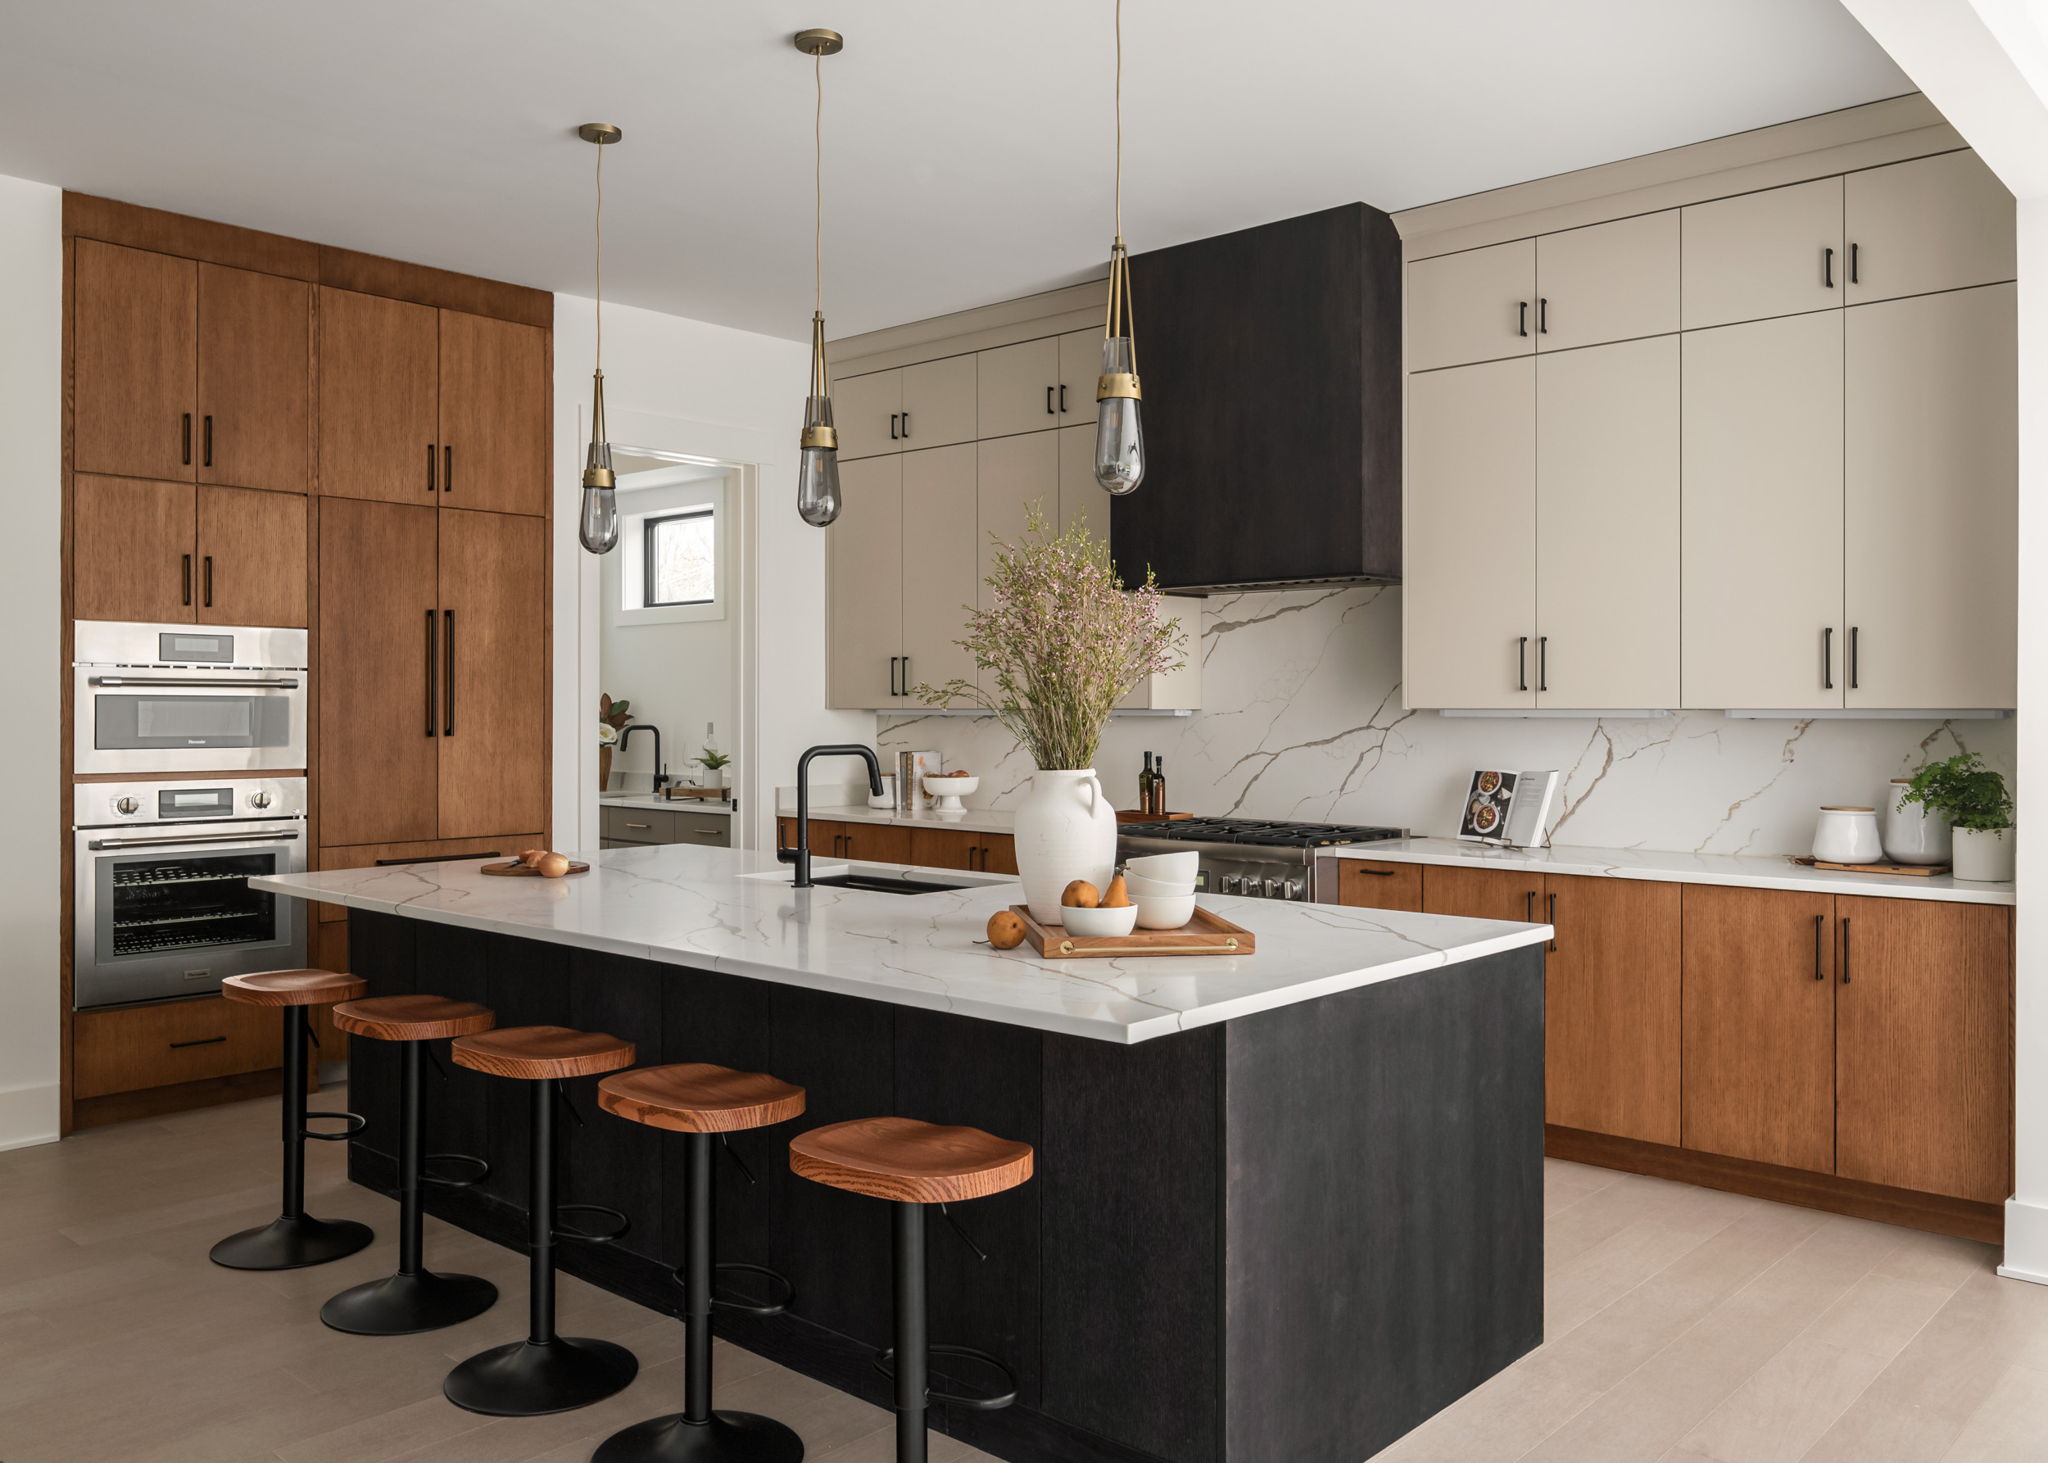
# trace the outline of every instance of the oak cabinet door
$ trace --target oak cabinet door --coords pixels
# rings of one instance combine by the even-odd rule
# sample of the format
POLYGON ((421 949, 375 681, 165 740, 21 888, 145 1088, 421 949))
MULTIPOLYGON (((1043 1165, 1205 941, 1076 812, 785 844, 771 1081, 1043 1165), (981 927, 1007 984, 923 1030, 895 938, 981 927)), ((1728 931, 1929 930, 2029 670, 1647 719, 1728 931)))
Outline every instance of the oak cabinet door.
POLYGON ((1520 870, 1496 870, 1447 865, 1428 865, 1422 869, 1422 908, 1425 913, 1524 923, 1545 923, 1544 904, 1545 880, 1542 874, 1520 870))
MULTIPOLYGON (((1564 709, 1664 708, 1678 706, 1680 695, 1680 339, 1674 334, 1545 356, 1537 363, 1535 686, 1538 706, 1564 709)), ((1521 549, 1512 540, 1497 545, 1502 558, 1521 549)))
POLYGON ((438 320, 434 308, 325 286, 319 290, 319 491, 326 495, 432 505, 437 501, 440 474, 438 320))
POLYGON ((1423 867, 1419 865, 1387 863, 1341 858, 1337 861, 1339 876, 1339 903, 1347 906, 1420 912, 1423 908, 1423 867))
POLYGON ((978 836, 976 863, 981 871, 1015 875, 1018 871, 1015 855, 1015 841, 1013 836, 997 834, 983 834, 978 836))
MULTIPOLYGON (((1101 373, 1104 335, 1101 329, 1089 328, 1058 336, 1058 358, 1059 378, 1055 402, 1060 427, 1092 426, 1098 418, 1097 390, 1101 373)), ((1106 518, 1100 528, 1106 534, 1106 518)))
POLYGON ((1847 174, 1845 180, 1844 214, 1849 253, 1846 300, 1852 304, 2011 280, 2017 275, 2014 198, 1975 153, 1966 149, 1847 174))
POLYGON ((899 826, 849 822, 836 825, 844 840, 838 857, 854 860, 907 865, 912 861, 911 828, 899 826))
POLYGON ((887 370, 840 379, 833 382, 833 414, 841 461, 903 451, 901 428, 903 371, 887 370))
POLYGON ((1845 299, 1846 261, 1843 256, 1843 179, 1838 176, 1684 207, 1682 211, 1682 323, 1686 330, 1840 307, 1845 299))
POLYGON ((1543 352, 1670 333, 1679 330, 1680 258, 1680 214, 1674 209, 1545 235, 1536 239, 1536 349, 1543 352))
POLYGON ((332 498, 322 501, 319 525, 320 598, 316 631, 314 688, 318 699, 317 806, 322 844, 350 845, 427 840, 438 836, 441 665, 439 661, 440 628, 436 602, 437 514, 431 504, 401 505, 332 498))
POLYGON ((198 265, 191 260, 79 238, 73 242, 74 467, 78 472, 188 481, 195 475, 198 265))
POLYGON ((297 494, 204 485, 198 488, 198 543, 199 560, 198 623, 213 624, 305 627, 307 623, 307 498, 297 494))
POLYGON ((191 483, 80 475, 73 480, 73 590, 75 615, 78 619, 181 623, 195 620, 195 488, 191 483))
POLYGON ((1057 390, 1060 378, 1059 338, 1047 337, 977 353, 978 436, 983 439, 1019 433, 1041 431, 1065 425, 1057 410, 1057 390))
POLYGON ((307 492, 310 474, 310 346, 311 286, 302 281, 201 262, 198 268, 198 480, 203 483, 307 492))
POLYGON ((1409 462, 1404 572, 1405 700, 1410 708, 1511 708, 1537 705, 1532 640, 1536 632, 1536 361, 1525 358, 1424 373, 1409 377, 1409 462))
POLYGON ((442 506, 544 516, 548 506, 550 439, 549 333, 542 328, 445 309, 439 312, 441 496, 442 506))
POLYGON ((1555 1125, 1675 1146, 1681 1142, 1681 893, 1677 884, 1598 877, 1548 875, 1545 881, 1547 917, 1557 930, 1546 964, 1546 1120, 1555 1125))
POLYGON ((1682 595, 1683 705, 1690 708, 1808 709, 1843 705, 1843 315, 1827 311, 1686 334, 1682 343, 1682 595))
POLYGON ((957 869, 973 869, 981 835, 959 830, 924 828, 910 829, 909 863, 923 867, 957 869))
POLYGON ((1536 349, 1536 241, 1526 239, 1413 262, 1407 269, 1405 306, 1407 369, 1413 372, 1530 354, 1536 349))
POLYGON ((438 574, 443 684, 438 775, 438 838, 482 837, 545 824, 547 811, 547 673, 546 524, 540 519, 522 515, 443 509, 440 517, 438 574))
POLYGON ((903 547, 902 456, 898 454, 843 463, 840 470, 842 505, 840 516, 827 530, 828 594, 831 610, 828 632, 828 700, 834 709, 879 709, 901 704, 900 664, 903 644, 904 564, 903 547))
POLYGON ((2016 701, 2017 566, 2009 548, 2017 536, 2017 352, 2014 284, 1999 284, 1859 306, 1845 312, 1844 546, 1847 706, 1887 709, 2010 708, 2016 701))
POLYGON ((2002 907, 1895 898, 1844 896, 1837 901, 1839 951, 1836 1018, 1836 1171, 1841 1177, 1985 1202, 2002 1201, 2011 1194, 2013 1072, 2011 911, 2002 907))
POLYGON ((977 356, 972 352, 903 367, 900 428, 904 447, 914 450, 975 441, 978 435, 977 356))
POLYGON ((1683 1147, 1825 1174, 1835 1169, 1835 899, 1827 894, 1689 885, 1683 888, 1683 1147))
POLYGON ((899 688, 906 693, 920 682, 936 687, 958 678, 971 684, 977 675, 973 657, 956 644, 966 634, 968 617, 976 603, 976 446, 970 443, 905 453, 900 456, 904 570, 901 599, 903 669, 899 672, 899 688))

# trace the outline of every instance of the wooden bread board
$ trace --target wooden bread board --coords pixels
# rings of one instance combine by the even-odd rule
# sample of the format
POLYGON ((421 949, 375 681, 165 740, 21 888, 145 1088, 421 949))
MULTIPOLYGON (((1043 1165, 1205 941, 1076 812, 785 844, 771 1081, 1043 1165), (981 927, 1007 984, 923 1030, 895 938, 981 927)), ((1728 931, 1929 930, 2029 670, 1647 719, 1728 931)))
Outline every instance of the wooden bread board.
POLYGON ((1155 822, 1188 820, 1194 816, 1190 813, 1182 812, 1172 812, 1157 814, 1151 814, 1133 810, 1116 810, 1115 816, 1119 824, 1155 822))
POLYGON ((1949 872, 1949 865, 1849 864, 1824 861, 1808 856, 1792 858, 1794 863, 1823 870, 1853 872, 1876 875, 1903 877, 1927 877, 1949 872))
POLYGON ((1250 931, 1198 905, 1193 919, 1186 925, 1174 930, 1135 930, 1129 936, 1076 936, 1067 934, 1063 926, 1040 924, 1032 915, 1027 905, 1012 905, 1012 909, 1024 923, 1027 943, 1045 958, 1136 957, 1206 955, 1243 955, 1256 952, 1256 940, 1250 931))
MULTIPOLYGON (((480 871, 485 875, 519 877, 547 877, 516 859, 506 862, 482 865, 480 871)), ((590 865, 586 862, 571 860, 568 869, 562 877, 588 872, 590 865)))

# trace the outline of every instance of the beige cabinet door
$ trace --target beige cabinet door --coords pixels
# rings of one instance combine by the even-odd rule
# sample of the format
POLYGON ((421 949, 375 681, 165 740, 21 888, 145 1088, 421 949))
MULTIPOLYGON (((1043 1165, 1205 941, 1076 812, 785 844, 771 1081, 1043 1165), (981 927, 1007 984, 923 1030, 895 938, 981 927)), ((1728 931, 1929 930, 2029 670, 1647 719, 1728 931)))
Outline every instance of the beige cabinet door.
POLYGON ((1051 429, 1063 424, 1056 407, 1060 374, 1059 337, 1046 337, 977 353, 978 436, 986 438, 1051 429))
POLYGON ((1842 705, 1842 313, 1829 311, 1686 334, 1682 354, 1682 592, 1683 705, 1690 708, 1808 709, 1842 705))
POLYGON ((901 704, 900 687, 903 617, 903 543, 902 460, 900 453, 840 464, 842 510, 827 532, 830 621, 828 648, 828 700, 834 709, 885 708, 901 704))
POLYGON ((1536 312, 1536 242, 1527 239, 1416 261, 1407 267, 1405 300, 1407 369, 1412 372, 1527 354, 1535 350, 1536 312))
POLYGON ((1965 149, 1846 175, 1844 205, 1845 233, 1849 250, 1845 297, 1850 304, 2010 280, 2016 276, 2014 200, 1974 152, 1965 149))
POLYGON ((1680 337, 1673 334, 1545 356, 1537 364, 1536 569, 1537 705, 1562 709, 1671 708, 1679 704, 1680 337))
POLYGON ((902 451, 901 426, 903 371, 889 370, 833 380, 833 414, 841 461, 902 451))
POLYGON ((1100 377, 1104 336, 1100 328, 1090 328, 1061 335, 1058 339, 1059 382, 1055 401, 1060 426, 1066 427, 1095 422, 1098 412, 1096 392, 1100 377))
POLYGON ((1411 376, 1409 385, 1408 462, 1404 580, 1405 704, 1412 708, 1516 708, 1536 705, 1533 656, 1536 612, 1536 363, 1533 358, 1475 365, 1411 376))
POLYGON ((1854 307, 1845 313, 1844 548, 1847 706, 1893 709, 2009 708, 2016 704, 2016 566, 2012 549, 2017 530, 2015 285, 2001 284, 1854 307))
POLYGON ((1537 261, 1536 349, 1552 351, 1673 332, 1679 329, 1680 213, 1675 209, 1542 236, 1536 241, 1537 261))
POLYGON ((955 679, 972 683, 977 675, 973 657, 956 645, 965 633, 968 616, 977 603, 977 446, 970 443, 901 454, 903 534, 902 650, 905 660, 898 684, 904 694, 920 682, 936 687, 955 679))
MULTIPOLYGON (((1058 524, 1063 531, 1077 520, 1084 520, 1091 535, 1106 540, 1110 534, 1113 497, 1095 480, 1093 463, 1097 434, 1096 423, 1092 419, 1083 424, 1061 429, 1058 434, 1058 524)), ((1126 582, 1142 578, 1146 565, 1127 566, 1126 582)))
POLYGON ((1682 320, 1686 330, 1838 307, 1843 303, 1847 267, 1843 255, 1843 179, 1835 177, 1685 207, 1682 211, 1682 320))
POLYGON ((914 450, 974 441, 977 436, 977 359, 973 352, 908 366, 901 371, 902 381, 900 429, 905 449, 914 450))
POLYGON ((1024 535, 1034 505, 1043 513, 1049 528, 1056 529, 1060 511, 1060 437, 1052 434, 1033 433, 977 443, 976 491, 979 523, 974 564, 980 603, 986 608, 987 592, 984 582, 992 570, 996 543, 1014 544, 1024 535))

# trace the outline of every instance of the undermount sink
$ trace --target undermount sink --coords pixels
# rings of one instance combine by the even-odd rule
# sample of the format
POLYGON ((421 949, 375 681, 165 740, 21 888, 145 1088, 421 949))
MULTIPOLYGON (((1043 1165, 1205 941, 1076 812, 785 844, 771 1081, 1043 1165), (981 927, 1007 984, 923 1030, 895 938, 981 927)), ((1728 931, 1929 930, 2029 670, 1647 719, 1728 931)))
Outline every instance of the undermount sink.
MULTIPOLYGON (((854 870, 842 870, 830 873, 814 874, 812 881, 813 887, 827 887, 902 895, 917 895, 983 887, 1006 881, 1001 880, 961 879, 876 873, 854 870)), ((791 884, 794 878, 794 870, 784 870, 741 876, 747 878, 791 884)))

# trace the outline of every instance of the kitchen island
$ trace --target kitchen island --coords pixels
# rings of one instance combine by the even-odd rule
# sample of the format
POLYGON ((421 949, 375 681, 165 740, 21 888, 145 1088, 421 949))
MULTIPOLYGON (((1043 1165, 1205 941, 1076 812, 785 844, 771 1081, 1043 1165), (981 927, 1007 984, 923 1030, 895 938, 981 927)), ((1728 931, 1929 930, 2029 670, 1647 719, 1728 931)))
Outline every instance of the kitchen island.
MULTIPOLYGON (((888 1209, 788 1174, 786 1141, 811 1126, 886 1113, 978 1126, 1038 1148, 1038 1177, 1021 1188, 961 1207, 956 1215, 988 1258, 936 1230, 932 1246, 932 1337, 999 1355, 1018 1375, 1019 1404, 999 1413, 936 1407, 934 1424, 1003 1459, 1075 1463, 1358 1463, 1535 1346, 1542 1337, 1543 926, 1252 900, 1207 900, 1257 934, 1254 956, 1058 961, 977 944, 988 915, 1021 897, 1015 884, 990 880, 916 896, 789 885, 789 870, 763 854, 665 845, 588 854, 592 872, 560 881, 487 877, 469 862, 273 876, 258 887, 349 907, 354 968, 379 996, 420 990, 490 1004, 502 1025, 551 1023, 605 1031, 637 1042, 641 1064, 695 1060, 772 1073, 809 1089, 808 1114, 785 1128, 736 1134, 718 1197, 719 1260, 773 1267, 795 1284, 795 1306, 770 1320, 724 1312, 721 1334, 739 1344, 885 1406, 886 1383, 869 1364, 890 1328, 888 1209)), ((567 1126, 564 1201, 617 1206, 635 1225, 616 1245, 563 1247, 564 1268, 663 1311, 680 1309, 669 1271, 681 1256, 681 1147, 656 1130, 604 1118, 578 1082, 584 1124, 567 1126)), ((458 1068, 430 1095, 429 1148, 483 1154, 493 1171, 478 1187, 429 1190, 429 1212, 515 1247, 524 1240, 524 1091, 458 1068)), ((351 1104, 371 1120, 350 1151, 355 1180, 389 1190, 396 1059, 385 1043, 354 1044, 351 1104)))

